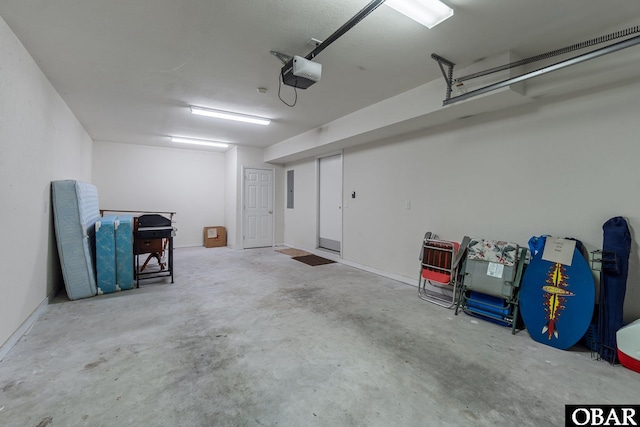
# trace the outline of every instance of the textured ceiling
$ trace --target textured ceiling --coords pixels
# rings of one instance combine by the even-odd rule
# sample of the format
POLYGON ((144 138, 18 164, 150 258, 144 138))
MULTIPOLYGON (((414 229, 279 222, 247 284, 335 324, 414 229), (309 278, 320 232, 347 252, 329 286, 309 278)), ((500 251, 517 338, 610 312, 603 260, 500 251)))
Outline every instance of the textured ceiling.
MULTIPOLYGON (((297 106, 289 108, 278 99, 279 62, 269 50, 305 55, 314 48, 306 43, 311 37, 323 40, 363 8, 368 0, 190 0, 186 1, 164 0, 1 0, 0 15, 13 30, 94 140, 169 146, 169 135, 199 137, 258 147, 271 145, 442 76, 430 54, 435 52, 463 67, 480 59, 511 50, 523 56, 544 52, 630 26, 631 20, 640 18, 640 8, 635 0, 448 0, 456 14, 431 31, 383 5, 315 58, 323 65, 322 80, 306 90, 298 90, 297 106), (189 115, 189 104, 268 117, 274 120, 268 128, 189 115), (263 95, 256 90, 259 86, 268 89, 263 95)), ((294 88, 282 86, 282 97, 288 102, 294 101, 294 88)))

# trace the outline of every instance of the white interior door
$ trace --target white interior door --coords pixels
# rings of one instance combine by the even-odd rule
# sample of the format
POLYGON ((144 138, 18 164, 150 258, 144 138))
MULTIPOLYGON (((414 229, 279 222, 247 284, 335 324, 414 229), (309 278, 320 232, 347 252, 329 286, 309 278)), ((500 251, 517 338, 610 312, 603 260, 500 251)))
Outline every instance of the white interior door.
POLYGON ((341 251, 342 223, 342 155, 336 155, 319 159, 319 247, 337 251, 341 251))
POLYGON ((244 248, 252 248, 273 246, 273 187, 274 175, 273 170, 263 169, 256 169, 246 168, 244 171, 244 225, 243 231, 244 239, 244 248))

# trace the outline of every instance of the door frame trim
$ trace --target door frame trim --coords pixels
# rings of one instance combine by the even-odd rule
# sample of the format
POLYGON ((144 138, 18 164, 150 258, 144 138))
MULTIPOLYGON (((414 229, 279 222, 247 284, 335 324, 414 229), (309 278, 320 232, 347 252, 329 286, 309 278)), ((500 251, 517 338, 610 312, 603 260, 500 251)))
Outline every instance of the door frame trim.
POLYGON ((245 184, 246 169, 266 170, 272 172, 272 187, 271 202, 273 211, 272 216, 272 235, 271 246, 275 247, 275 219, 276 215, 275 192, 275 183, 276 173, 275 168, 256 167, 241 165, 241 171, 240 202, 240 215, 241 219, 239 229, 242 237, 240 249, 245 249, 245 236, 244 232, 245 226, 245 184))
POLYGON ((316 232, 315 245, 317 250, 325 250, 337 254, 342 258, 344 243, 344 199, 343 201, 344 193, 344 150, 338 150, 323 154, 315 157, 316 173, 316 232), (324 158, 332 157, 340 154, 341 186, 340 190, 341 198, 341 207, 342 207, 340 215, 340 251, 334 251, 321 247, 320 246, 320 160, 324 158))

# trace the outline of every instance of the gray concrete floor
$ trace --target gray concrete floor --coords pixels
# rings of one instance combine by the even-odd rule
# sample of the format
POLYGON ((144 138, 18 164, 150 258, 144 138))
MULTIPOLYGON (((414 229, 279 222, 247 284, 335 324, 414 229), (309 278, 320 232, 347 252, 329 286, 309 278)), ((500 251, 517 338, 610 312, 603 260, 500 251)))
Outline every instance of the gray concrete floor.
POLYGON ((59 296, 0 364, 0 425, 5 426, 299 426, 436 426, 441 425, 564 426, 564 404, 638 403, 640 375, 624 368, 593 360, 585 348, 562 351, 533 342, 525 331, 512 336, 509 329, 453 312, 418 299, 417 288, 339 264, 310 267, 270 248, 234 251, 227 248, 188 248, 175 250, 175 285, 163 280, 149 282, 138 289, 73 302, 59 296))

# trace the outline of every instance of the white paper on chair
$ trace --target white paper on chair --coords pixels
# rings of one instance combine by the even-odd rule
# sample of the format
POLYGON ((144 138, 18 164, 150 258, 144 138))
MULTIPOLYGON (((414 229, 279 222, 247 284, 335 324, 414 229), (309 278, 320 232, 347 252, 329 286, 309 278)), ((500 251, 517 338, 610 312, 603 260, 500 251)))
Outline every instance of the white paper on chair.
POLYGON ((214 239, 218 237, 217 228, 209 228, 207 231, 207 238, 212 239, 214 239))
POLYGON ((575 247, 576 245, 576 241, 572 240, 547 236, 542 256, 543 260, 566 265, 571 266, 575 247))
POLYGON ((487 275, 492 277, 501 278, 503 277, 504 265, 499 263, 489 262, 489 264, 487 270, 487 275))

